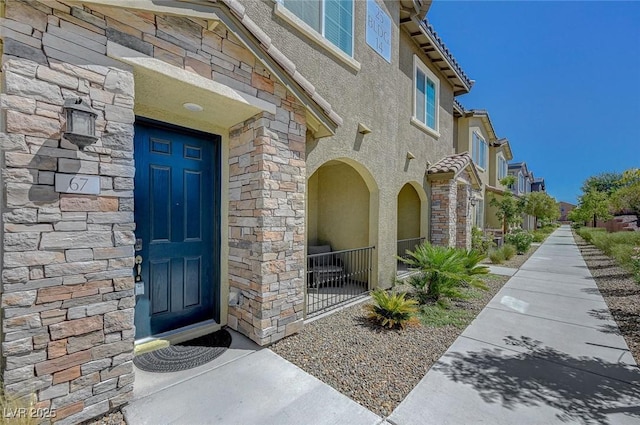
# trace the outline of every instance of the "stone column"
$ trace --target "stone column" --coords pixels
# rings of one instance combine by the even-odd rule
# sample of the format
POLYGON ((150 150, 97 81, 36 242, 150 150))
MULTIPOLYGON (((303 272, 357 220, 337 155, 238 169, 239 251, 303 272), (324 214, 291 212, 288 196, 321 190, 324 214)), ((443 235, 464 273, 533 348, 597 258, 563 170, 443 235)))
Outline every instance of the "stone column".
POLYGON ((274 99, 278 106, 276 115, 264 113, 232 128, 230 132, 230 156, 229 255, 229 286, 240 293, 239 304, 229 307, 228 324, 261 345, 267 345, 300 330, 303 324, 305 259, 304 254, 305 226, 305 129, 302 106, 296 104, 294 98, 287 96, 286 99, 274 99))
MULTIPOLYGON (((133 198, 134 174, 133 151, 133 75, 129 72, 102 66, 84 67, 53 62, 49 65, 6 54, 3 58, 2 113, 7 116, 1 137, 3 195, 2 329, 3 381, 6 392, 15 396, 35 396, 38 408, 55 408, 57 423, 79 423, 113 409, 129 400, 133 391, 134 299, 132 271, 134 234, 133 198), (101 140, 82 151, 60 136, 65 126, 64 99, 81 98, 98 112, 96 127, 101 140), (53 187, 56 173, 89 175, 99 177, 101 192, 97 195, 58 194, 53 187)), ((29 53, 29 49, 17 49, 15 40, 10 40, 14 54, 29 53)), ((24 3, 11 2, 19 11, 30 7, 24 3)), ((38 16, 34 9, 34 23, 38 16)))
POLYGON ((471 194, 470 186, 468 183, 458 184, 456 215, 456 248, 470 249, 471 245, 471 228, 472 221, 470 203, 469 199, 471 194))
POLYGON ((455 246, 456 242, 456 225, 457 221, 456 216, 457 211, 456 206, 458 187, 455 181, 451 179, 433 180, 431 183, 431 243, 435 245, 446 246, 455 246))

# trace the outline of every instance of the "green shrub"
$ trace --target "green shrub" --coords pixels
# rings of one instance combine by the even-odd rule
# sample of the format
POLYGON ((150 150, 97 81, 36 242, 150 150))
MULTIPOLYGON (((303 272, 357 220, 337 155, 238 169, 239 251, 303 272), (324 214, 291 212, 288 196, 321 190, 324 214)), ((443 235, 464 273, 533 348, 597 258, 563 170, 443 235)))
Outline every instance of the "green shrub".
POLYGON ((426 243, 417 247, 413 252, 407 251, 407 258, 400 258, 400 260, 407 264, 412 268, 420 270, 419 274, 411 277, 407 283, 415 288, 417 297, 421 304, 431 301, 438 301, 441 297, 452 298, 464 298, 464 294, 459 289, 466 284, 481 288, 485 287, 482 281, 475 275, 484 273, 485 267, 477 265, 483 256, 476 251, 467 251, 450 247, 434 246, 426 243))
POLYGON ((533 236, 529 232, 519 229, 521 230, 515 230, 505 236, 505 241, 506 243, 514 245, 516 249, 518 254, 522 254, 526 253, 529 249, 533 240, 533 236))
POLYGON ((407 325, 418 323, 414 315, 418 312, 416 300, 411 299, 407 299, 405 293, 397 293, 391 294, 381 289, 377 289, 371 292, 374 303, 366 306, 368 312, 368 317, 376 323, 383 327, 392 328, 400 328, 404 329, 407 325))
POLYGON ((609 249, 610 253, 610 256, 614 258, 620 265, 628 269, 632 267, 632 258, 635 254, 635 250, 634 246, 626 244, 612 244, 609 249))
POLYGON ((470 323, 474 316, 472 312, 462 309, 444 307, 438 304, 423 306, 420 312, 420 319, 423 324, 427 326, 437 327, 452 326, 459 328, 464 328, 470 323))
POLYGON ((474 226, 472 229, 472 236, 471 245, 472 249, 481 253, 486 254, 489 250, 491 248, 495 245, 491 239, 485 236, 482 230, 474 226))
POLYGON ((504 244, 501 248, 504 258, 507 261, 511 259, 516 255, 517 251, 516 247, 510 244, 504 244))
POLYGON ((534 231, 533 234, 533 242, 539 243, 544 242, 544 241, 548 235, 549 234, 539 231, 534 231))
POLYGON ((492 264, 501 264, 505 261, 504 252, 500 249, 494 249, 490 251, 489 252, 489 258, 492 264))
POLYGON ((633 232, 625 231, 609 233, 604 229, 583 227, 575 231, 586 241, 592 244, 609 256, 615 259, 618 265, 631 272, 638 283, 640 283, 640 232, 633 232))
POLYGON ((593 243, 593 237, 598 234, 604 233, 607 231, 604 229, 598 228, 582 227, 576 230, 577 234, 583 238, 583 239, 589 243, 593 243))
POLYGON ((464 263, 466 271, 470 276, 477 275, 484 275, 489 273, 489 267, 479 263, 487 257, 484 253, 471 249, 466 252, 464 259, 464 263))
POLYGON ((422 305, 428 303, 433 300, 433 296, 429 293, 429 285, 430 281, 428 277, 424 273, 420 272, 419 273, 411 275, 406 282, 408 284, 414 288, 414 294, 418 301, 418 303, 422 305))

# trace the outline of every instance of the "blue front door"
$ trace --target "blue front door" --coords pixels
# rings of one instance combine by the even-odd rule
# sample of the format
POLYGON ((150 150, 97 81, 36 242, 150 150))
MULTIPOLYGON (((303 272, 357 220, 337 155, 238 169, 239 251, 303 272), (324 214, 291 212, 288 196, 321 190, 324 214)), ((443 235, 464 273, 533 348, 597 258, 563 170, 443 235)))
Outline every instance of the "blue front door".
POLYGON ((144 293, 136 297, 135 320, 137 338, 161 333, 210 319, 219 320, 220 180, 220 137, 172 127, 163 127, 147 121, 137 121, 135 128, 135 193, 136 255, 142 257, 138 280, 144 284, 144 293))

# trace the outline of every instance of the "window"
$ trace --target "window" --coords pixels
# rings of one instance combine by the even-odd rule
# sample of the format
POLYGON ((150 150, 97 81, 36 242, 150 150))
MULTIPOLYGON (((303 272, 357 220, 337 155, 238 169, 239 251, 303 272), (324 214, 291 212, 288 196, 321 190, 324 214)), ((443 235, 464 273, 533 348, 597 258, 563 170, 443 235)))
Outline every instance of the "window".
POLYGON ((501 180, 507 176, 507 162, 501 154, 498 155, 498 159, 497 176, 498 180, 501 180))
POLYGON ((524 176, 521 171, 518 174, 518 192, 520 193, 524 193, 525 191, 525 181, 524 176))
POLYGON ((488 148, 485 140, 480 137, 475 131, 472 136, 472 158, 475 164, 482 169, 486 169, 487 153, 488 148))
POLYGON ((475 226, 479 228, 484 228, 484 201, 482 200, 476 200, 477 203, 475 207, 475 226))
POLYGON ((281 0, 282 4, 292 13, 348 55, 353 56, 353 0, 281 0))
POLYGON ((417 56, 414 56, 414 111, 413 118, 421 124, 438 133, 439 81, 431 71, 421 62, 417 56))

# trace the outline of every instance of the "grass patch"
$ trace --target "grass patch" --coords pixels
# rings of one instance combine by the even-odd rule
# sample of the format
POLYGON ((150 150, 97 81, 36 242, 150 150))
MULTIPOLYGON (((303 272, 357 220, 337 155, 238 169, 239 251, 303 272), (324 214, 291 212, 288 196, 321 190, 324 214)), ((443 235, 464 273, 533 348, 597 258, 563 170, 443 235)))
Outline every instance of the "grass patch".
POLYGON ((583 227, 577 230, 578 235, 601 250, 608 256, 613 258, 619 266, 633 274, 636 281, 640 284, 640 232, 633 232, 625 231, 609 233, 604 229, 592 228, 583 227))
POLYGON ((492 264, 501 264, 505 261, 504 252, 500 249, 492 249, 491 251, 490 249, 488 256, 492 264))
POLYGON ((422 306, 419 316, 421 322, 424 326, 441 327, 450 325, 459 328, 463 328, 468 325, 475 315, 469 311, 456 308, 444 308, 436 304, 422 306))
POLYGON ((35 396, 31 395, 31 396, 16 397, 0 391, 0 408, 2 411, 2 416, 0 416, 0 425, 35 425, 41 422, 40 421, 35 413, 35 396))

